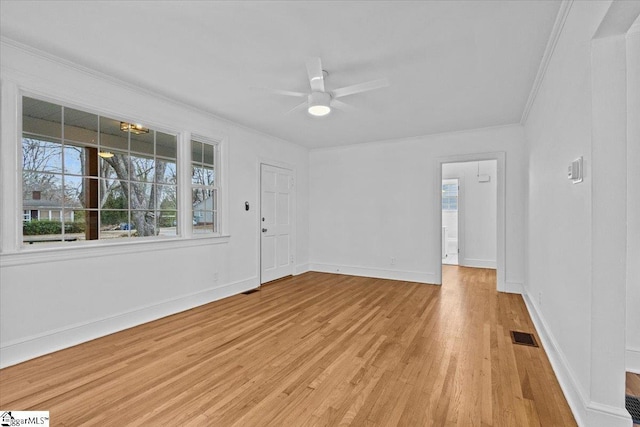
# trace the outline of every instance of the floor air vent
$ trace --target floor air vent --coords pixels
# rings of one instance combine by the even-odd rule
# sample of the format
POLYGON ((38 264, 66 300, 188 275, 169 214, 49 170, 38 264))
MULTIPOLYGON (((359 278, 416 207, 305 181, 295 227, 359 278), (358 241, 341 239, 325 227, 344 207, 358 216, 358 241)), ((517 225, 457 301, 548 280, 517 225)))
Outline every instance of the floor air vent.
POLYGON ((626 395, 625 398, 625 406, 627 410, 630 414, 632 418, 634 423, 640 424, 640 399, 637 397, 626 395))
POLYGON ((242 293, 242 294, 247 295, 251 294, 255 292, 257 292, 260 290, 256 288, 257 289, 253 289, 243 292, 242 293))
POLYGON ((527 333, 525 332, 511 331, 512 342, 515 344, 531 346, 534 347, 538 347, 538 345, 533 334, 527 333))

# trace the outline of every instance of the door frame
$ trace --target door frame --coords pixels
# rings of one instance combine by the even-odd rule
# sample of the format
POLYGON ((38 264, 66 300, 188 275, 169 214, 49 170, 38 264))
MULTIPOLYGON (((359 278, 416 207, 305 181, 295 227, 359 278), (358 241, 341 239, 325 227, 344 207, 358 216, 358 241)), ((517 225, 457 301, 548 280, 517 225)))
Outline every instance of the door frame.
MULTIPOLYGON (((496 241, 497 245, 496 262, 496 289, 500 292, 508 292, 506 280, 506 197, 505 174, 506 152, 490 152, 488 153, 474 153, 448 156, 438 158, 436 170, 437 175, 436 180, 438 187, 436 192, 437 196, 433 206, 434 213, 433 217, 437 219, 437 229, 440 231, 442 226, 442 165, 446 163, 456 163, 478 161, 493 160, 497 160, 497 211, 496 226, 497 232, 496 241)), ((442 237, 442 231, 437 232, 438 238, 434 239, 432 251, 434 255, 438 256, 438 259, 433 258, 434 265, 442 265, 441 253, 442 237)), ((436 271, 436 280, 438 284, 442 284, 442 267, 436 271)))
POLYGON ((291 254, 293 255, 292 274, 296 274, 297 252, 297 248, 296 244, 297 238, 296 227, 297 209, 297 186, 298 182, 296 169, 294 165, 266 158, 258 158, 257 165, 257 206, 256 225, 257 252, 256 257, 257 271, 256 276, 258 280, 258 285, 262 287, 262 223, 261 219, 262 201, 262 165, 283 169, 290 171, 294 180, 290 195, 291 195, 291 221, 290 242, 291 254))
MULTIPOLYGON (((450 176, 448 177, 443 177, 442 180, 455 179, 458 183, 458 194, 457 224, 458 230, 457 228, 458 235, 457 239, 458 251, 458 266, 463 266, 461 262, 464 258, 465 229, 464 224, 464 199, 463 195, 464 189, 464 176, 450 176)), ((442 214, 442 208, 441 210, 441 216, 442 214)), ((442 218, 441 223, 442 225, 442 218)))

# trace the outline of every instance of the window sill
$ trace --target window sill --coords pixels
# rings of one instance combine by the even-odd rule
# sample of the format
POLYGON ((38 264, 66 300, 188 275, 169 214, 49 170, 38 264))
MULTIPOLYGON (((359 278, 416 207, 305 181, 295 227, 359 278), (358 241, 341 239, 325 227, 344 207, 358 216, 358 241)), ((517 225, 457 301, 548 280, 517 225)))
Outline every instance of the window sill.
POLYGON ((131 254, 143 252, 150 252, 199 246, 222 244, 229 243, 230 235, 218 236, 197 235, 190 238, 163 238, 138 241, 116 242, 101 241, 95 242, 83 242, 78 244, 62 245, 44 248, 35 248, 23 247, 15 251, 0 254, 0 268, 6 267, 58 261, 63 261, 115 255, 131 254))

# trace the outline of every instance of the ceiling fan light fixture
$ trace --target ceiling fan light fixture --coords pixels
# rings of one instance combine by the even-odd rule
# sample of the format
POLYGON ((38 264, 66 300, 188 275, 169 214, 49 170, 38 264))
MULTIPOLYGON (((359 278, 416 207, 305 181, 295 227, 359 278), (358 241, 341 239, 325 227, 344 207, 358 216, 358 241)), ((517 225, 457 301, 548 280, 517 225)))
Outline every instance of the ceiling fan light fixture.
POLYGON ((314 116, 319 117, 328 115, 331 111, 330 103, 331 99, 330 95, 325 92, 314 92, 309 95, 308 100, 308 113, 314 116))

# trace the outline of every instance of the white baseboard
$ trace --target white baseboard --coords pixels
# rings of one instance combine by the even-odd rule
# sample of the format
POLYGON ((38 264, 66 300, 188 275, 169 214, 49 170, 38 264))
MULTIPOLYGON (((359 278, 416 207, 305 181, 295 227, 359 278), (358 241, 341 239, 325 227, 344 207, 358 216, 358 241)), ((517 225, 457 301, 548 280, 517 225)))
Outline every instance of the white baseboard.
POLYGON ((626 365, 626 370, 633 373, 640 374, 640 349, 626 349, 625 359, 626 365))
POLYGON ((257 277, 207 289, 196 293, 186 295, 104 318, 52 330, 36 335, 5 343, 0 348, 0 369, 9 366, 85 342, 174 314, 258 287, 260 282, 257 277))
POLYGON ((307 263, 303 264, 300 264, 295 266, 294 276, 295 275, 299 275, 307 272, 311 269, 309 269, 309 264, 307 263))
POLYGON ((588 392, 582 389, 576 380, 573 372, 567 360, 554 337, 551 333, 540 311, 535 303, 525 291, 523 295, 526 306, 547 355, 566 399, 579 426, 586 427, 599 427, 603 426, 614 427, 631 427, 631 418, 625 409, 602 404, 590 401, 588 392))
POLYGON ((485 260, 481 259, 463 258, 465 259, 459 260, 459 264, 466 267, 483 268, 496 269, 497 265, 496 260, 485 260))
POLYGON ((336 273, 357 276, 377 278, 432 284, 437 282, 435 273, 431 273, 399 270, 373 268, 367 267, 350 266, 316 263, 309 263, 309 270, 313 271, 331 273, 336 273))
POLYGON ((524 287, 522 283, 514 282, 505 282, 505 287, 504 292, 509 293, 520 294, 524 294, 524 287))

